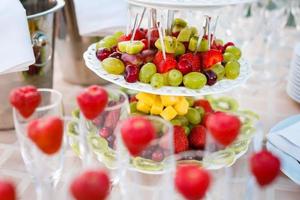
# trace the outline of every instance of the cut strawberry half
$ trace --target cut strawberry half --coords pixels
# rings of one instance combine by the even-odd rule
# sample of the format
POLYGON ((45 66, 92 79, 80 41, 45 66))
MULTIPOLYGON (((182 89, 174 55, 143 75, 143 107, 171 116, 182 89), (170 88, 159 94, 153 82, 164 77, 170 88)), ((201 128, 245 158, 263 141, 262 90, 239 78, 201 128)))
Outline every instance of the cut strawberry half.
POLYGON ((160 73, 165 73, 171 70, 176 68, 177 64, 177 61, 173 58, 167 58, 166 60, 162 60, 157 67, 157 71, 160 73))
MULTIPOLYGON (((164 60, 163 56, 163 52, 162 51, 158 51, 155 55, 153 61, 153 62, 157 67, 161 62, 163 60, 164 60)), ((166 59, 170 58, 174 59, 174 55, 172 54, 167 54, 166 52, 166 59)))
POLYGON ((179 59, 179 61, 184 60, 186 59, 190 61, 192 66, 192 71, 197 72, 199 72, 201 68, 201 62, 200 58, 196 53, 196 55, 192 53, 185 53, 187 54, 183 54, 179 59))
POLYGON ((214 65, 218 63, 223 61, 223 56, 221 52, 220 51, 211 49, 211 50, 208 51, 202 54, 202 63, 203 69, 208 69, 212 67, 214 65))
POLYGON ((208 100, 204 99, 198 99, 200 100, 196 100, 194 103, 194 107, 202 107, 205 111, 206 113, 210 113, 214 112, 208 100))

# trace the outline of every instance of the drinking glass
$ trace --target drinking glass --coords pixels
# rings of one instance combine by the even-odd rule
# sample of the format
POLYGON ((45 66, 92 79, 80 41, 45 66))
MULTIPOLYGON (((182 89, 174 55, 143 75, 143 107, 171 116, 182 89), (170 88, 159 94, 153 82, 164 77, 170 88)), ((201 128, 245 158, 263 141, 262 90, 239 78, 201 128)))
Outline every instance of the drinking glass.
POLYGON ((128 151, 124 145, 122 140, 120 130, 124 122, 120 123, 116 131, 117 137, 117 150, 119 173, 120 178, 119 182, 122 198, 123 199, 137 200, 142 198, 145 199, 174 199, 174 175, 175 165, 173 153, 174 153, 173 142, 173 126, 168 122, 157 116, 142 116, 151 121, 151 122, 155 128, 156 134, 156 138, 151 141, 150 145, 137 156, 133 157, 128 151))
POLYGON ((63 138, 63 142, 61 147, 59 151, 54 154, 50 155, 45 154, 41 152, 35 144, 28 138, 27 133, 27 128, 29 123, 34 120, 43 118, 51 116, 62 118, 63 114, 62 109, 62 95, 58 91, 51 89, 38 89, 38 91, 41 95, 41 101, 40 105, 30 117, 25 119, 14 107, 13 111, 14 125, 15 125, 16 133, 20 147, 21 153, 28 172, 34 177, 36 184, 37 193, 38 199, 51 199, 51 195, 46 193, 51 190, 51 188, 55 187, 60 179, 63 167, 63 161, 65 146, 65 137, 63 138))

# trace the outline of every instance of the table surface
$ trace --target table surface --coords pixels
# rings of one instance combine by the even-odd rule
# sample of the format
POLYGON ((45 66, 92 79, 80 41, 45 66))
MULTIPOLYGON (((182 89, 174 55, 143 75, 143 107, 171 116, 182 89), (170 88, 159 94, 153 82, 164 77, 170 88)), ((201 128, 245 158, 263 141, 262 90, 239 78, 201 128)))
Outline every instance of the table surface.
MULTIPOLYGON (((226 94, 237 98, 243 108, 251 109, 259 114, 264 127, 265 134, 267 134, 269 129, 281 120, 293 115, 300 113, 300 106, 288 97, 285 90, 286 86, 286 79, 288 71, 288 67, 281 67, 275 70, 280 70, 280 78, 276 83, 262 82, 258 82, 255 77, 257 74, 255 73, 249 81, 243 86, 232 91, 226 94)), ((19 196, 21 200, 36 200, 35 195, 33 182, 30 176, 26 171, 18 146, 17 138, 13 130, 9 131, 0 131, 0 176, 13 179, 17 184, 19 196)), ((70 114, 71 110, 76 107, 75 96, 82 87, 77 85, 73 85, 64 81, 60 72, 59 60, 55 64, 54 88, 60 91, 64 95, 63 100, 66 113, 70 114)), ((269 199, 276 199, 294 200, 299 199, 300 193, 300 187, 287 178, 285 175, 281 174, 280 178, 268 190, 269 199)), ((67 160, 72 160, 76 158, 72 151, 70 151, 66 154, 67 160)), ((237 169, 241 166, 238 161, 233 167, 237 169)), ((233 191, 237 193, 242 190, 237 188, 233 191)), ((113 190, 113 195, 119 192, 113 190)), ((118 199, 117 197, 113 197, 110 199, 118 199)), ((240 175, 240 177, 243 177, 242 171, 240 175)))

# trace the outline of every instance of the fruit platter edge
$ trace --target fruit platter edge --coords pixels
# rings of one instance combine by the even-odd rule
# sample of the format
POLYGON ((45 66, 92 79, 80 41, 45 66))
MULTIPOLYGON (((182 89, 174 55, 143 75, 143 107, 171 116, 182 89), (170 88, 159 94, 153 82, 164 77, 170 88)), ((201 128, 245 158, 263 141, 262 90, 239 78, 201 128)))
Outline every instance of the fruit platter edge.
POLYGON ((205 86, 200 89, 191 89, 184 87, 178 87, 164 86, 160 88, 153 88, 151 85, 139 82, 133 83, 128 83, 122 75, 116 75, 110 74, 103 69, 101 62, 97 59, 96 54, 96 42, 88 47, 87 51, 83 55, 85 62, 86 66, 91 70, 98 76, 103 79, 110 82, 125 88, 137 91, 143 92, 160 95, 186 96, 193 96, 193 97, 197 96, 208 95, 226 92, 241 85, 246 82, 251 75, 252 71, 251 65, 245 60, 242 57, 240 61, 241 66, 240 70, 240 74, 238 78, 234 80, 224 80, 218 81, 215 85, 211 86, 205 86))

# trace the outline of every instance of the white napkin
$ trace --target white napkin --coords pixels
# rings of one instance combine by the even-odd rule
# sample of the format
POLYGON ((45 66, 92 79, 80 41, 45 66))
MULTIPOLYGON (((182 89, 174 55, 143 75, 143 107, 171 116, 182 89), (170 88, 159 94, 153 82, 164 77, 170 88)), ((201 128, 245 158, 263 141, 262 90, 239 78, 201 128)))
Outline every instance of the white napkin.
POLYGON ((268 139, 270 143, 277 147, 279 149, 293 157, 295 159, 299 161, 300 161, 300 121, 289 126, 282 130, 273 132, 268 135, 268 139))
POLYGON ((35 63, 35 59, 31 43, 30 35, 27 21, 26 12, 19 0, 1 0, 0 7, 0 11, 1 15, 0 20, 0 25, 1 29, 0 34, 0 74, 9 73, 13 72, 20 71, 28 70, 28 66, 35 63))
POLYGON ((115 32, 116 30, 125 29, 127 22, 127 3, 123 0, 74 0, 74 3, 76 15, 78 29, 81 36, 103 36, 115 32))

